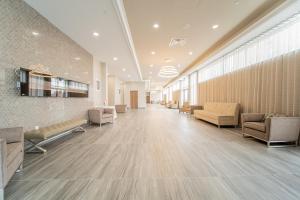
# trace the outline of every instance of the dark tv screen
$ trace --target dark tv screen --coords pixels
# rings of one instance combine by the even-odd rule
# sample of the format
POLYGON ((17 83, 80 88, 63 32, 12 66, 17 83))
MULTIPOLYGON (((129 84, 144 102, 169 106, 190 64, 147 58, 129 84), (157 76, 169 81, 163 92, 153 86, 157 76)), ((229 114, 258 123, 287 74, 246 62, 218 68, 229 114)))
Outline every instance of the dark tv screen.
POLYGON ((71 97, 88 97, 88 91, 89 85, 84 83, 79 82, 49 75, 41 73, 37 73, 27 69, 21 68, 20 71, 20 90, 21 96, 40 97, 62 97, 66 98, 71 97))

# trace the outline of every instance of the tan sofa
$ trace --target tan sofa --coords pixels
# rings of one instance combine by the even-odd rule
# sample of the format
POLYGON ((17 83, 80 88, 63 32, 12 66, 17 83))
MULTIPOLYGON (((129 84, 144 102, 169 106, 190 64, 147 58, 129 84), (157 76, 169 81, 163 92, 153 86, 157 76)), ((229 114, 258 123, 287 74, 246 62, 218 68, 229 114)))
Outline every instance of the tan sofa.
POLYGON ((88 112, 90 124, 96 123, 94 124, 99 124, 100 126, 105 123, 113 123, 114 121, 114 109, 110 108, 92 108, 94 109, 90 109, 88 112))
POLYGON ((299 138, 300 124, 300 117, 287 117, 281 114, 275 114, 275 116, 272 116, 259 113, 243 113, 241 118, 242 122, 242 128, 243 136, 250 136, 263 141, 267 142, 268 147, 275 143, 294 143, 297 147, 299 138))
POLYGON ((196 119, 200 119, 214 124, 218 125, 218 127, 225 125, 232 125, 236 126, 238 125, 239 113, 240 105, 237 103, 206 103, 203 108, 203 110, 194 110, 194 116, 196 119))
POLYGON ((24 157, 24 138, 23 129, 19 127, 20 128, 12 128, 0 129, 0 157, 1 155, 0 162, 0 195, 0 199, 4 199, 4 189, 7 184, 11 178, 18 169, 21 170, 24 157))

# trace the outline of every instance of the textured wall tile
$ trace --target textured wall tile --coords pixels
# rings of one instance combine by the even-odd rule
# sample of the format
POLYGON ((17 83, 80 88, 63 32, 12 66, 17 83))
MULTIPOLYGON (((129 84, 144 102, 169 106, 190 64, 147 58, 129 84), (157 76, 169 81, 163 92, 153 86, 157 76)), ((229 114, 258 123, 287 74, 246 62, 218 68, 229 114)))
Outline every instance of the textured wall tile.
POLYGON ((87 83, 92 84, 92 71, 93 59, 91 55, 59 30, 22 0, 0 0, 0 99, 0 128, 19 126, 23 126, 27 130, 31 129, 35 126, 44 126, 70 119, 86 117, 88 108, 92 105, 92 85, 90 85, 90 98, 67 98, 20 97, 16 86, 17 77, 15 70, 20 67, 28 68, 39 64, 44 66, 52 73, 58 76, 87 83), (39 36, 32 36, 33 31, 40 32, 39 36), (81 61, 76 61, 74 57, 80 57, 81 61))

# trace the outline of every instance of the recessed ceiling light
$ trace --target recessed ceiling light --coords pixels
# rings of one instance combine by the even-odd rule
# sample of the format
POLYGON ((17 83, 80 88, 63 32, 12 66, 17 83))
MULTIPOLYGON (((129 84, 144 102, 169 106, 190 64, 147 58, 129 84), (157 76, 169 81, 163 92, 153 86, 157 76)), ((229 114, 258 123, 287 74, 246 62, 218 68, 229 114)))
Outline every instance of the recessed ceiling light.
POLYGON ((152 67, 155 65, 151 64, 148 66, 152 67))
POLYGON ((216 24, 212 26, 212 29, 216 29, 220 26, 217 24, 216 24))
POLYGON ((81 60, 81 59, 82 58, 78 57, 73 58, 78 61, 81 60))
POLYGON ((93 35, 97 37, 99 36, 99 33, 97 32, 93 32, 93 35))
POLYGON ((149 74, 152 74, 152 71, 150 71, 149 74))
POLYGON ((178 64, 177 67, 180 68, 181 66, 181 64, 178 64))
POLYGON ((240 1, 239 0, 235 0, 234 3, 235 5, 239 5, 240 3, 240 1))
POLYGON ((190 50, 189 55, 193 55, 193 52, 191 51, 190 50))
POLYGON ((132 76, 129 74, 128 77, 129 78, 132 76))
POLYGON ((154 51, 152 51, 151 54, 154 55, 157 53, 154 51))
POLYGON ((39 35, 39 33, 34 31, 33 30, 32 35, 37 36, 39 35))
POLYGON ((122 71, 125 72, 126 70, 126 68, 123 68, 122 71))
POLYGON ((156 24, 153 24, 153 28, 158 29, 160 27, 158 23, 154 23, 156 24))
POLYGON ((113 60, 116 61, 119 59, 116 57, 114 57, 113 60))

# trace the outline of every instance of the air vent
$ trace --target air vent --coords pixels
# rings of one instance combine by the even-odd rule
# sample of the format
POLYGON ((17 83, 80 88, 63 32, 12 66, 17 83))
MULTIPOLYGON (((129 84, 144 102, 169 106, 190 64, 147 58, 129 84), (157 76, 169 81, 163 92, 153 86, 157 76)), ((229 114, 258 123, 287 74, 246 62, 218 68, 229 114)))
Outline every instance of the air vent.
POLYGON ((169 44, 169 47, 173 48, 179 46, 184 46, 186 43, 186 39, 182 38, 172 38, 169 44))

